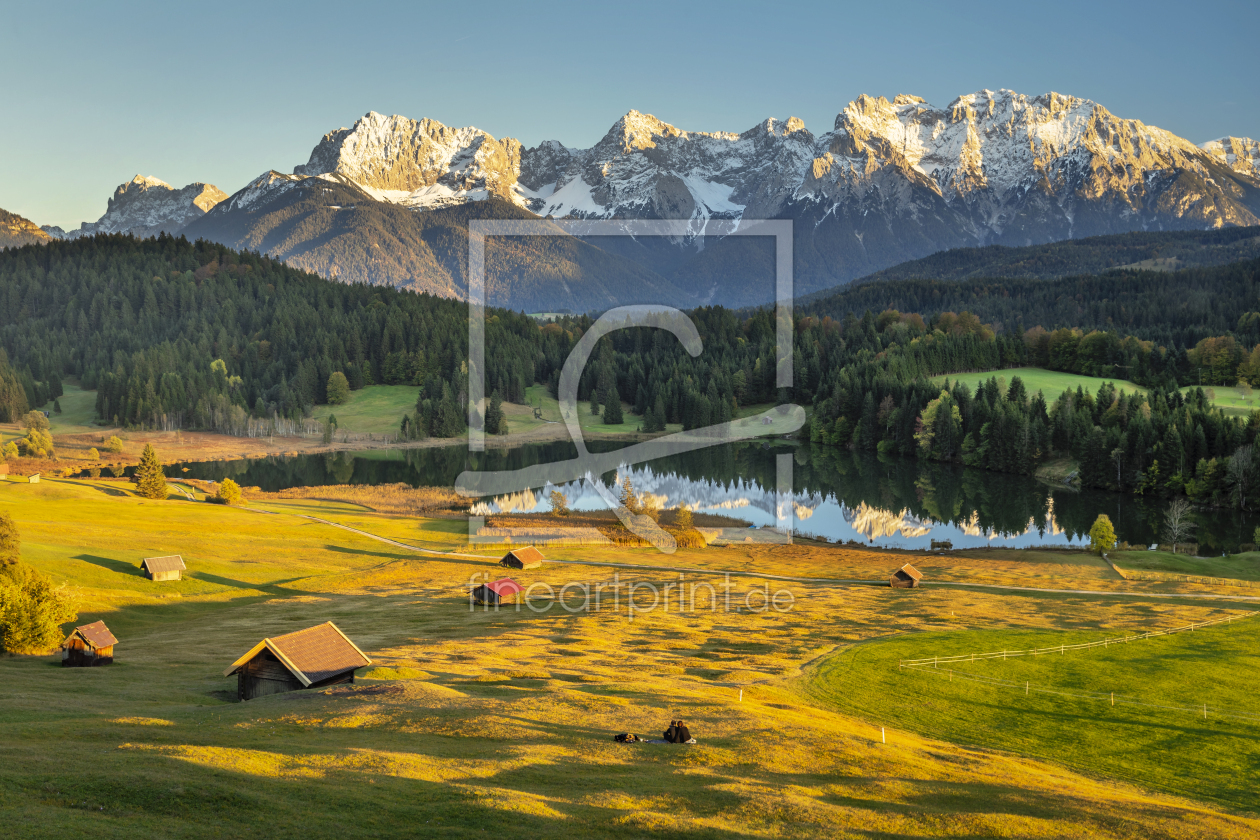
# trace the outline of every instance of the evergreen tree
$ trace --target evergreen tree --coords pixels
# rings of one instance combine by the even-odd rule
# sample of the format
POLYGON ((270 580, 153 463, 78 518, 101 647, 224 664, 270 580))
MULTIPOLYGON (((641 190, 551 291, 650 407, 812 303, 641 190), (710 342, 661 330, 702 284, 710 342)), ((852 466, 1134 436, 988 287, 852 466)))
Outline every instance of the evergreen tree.
POLYGON ((508 435, 508 425, 505 413, 502 408, 502 400, 497 390, 492 393, 486 412, 484 423, 484 430, 486 434, 497 435, 508 435))
POLYGON ((619 499, 622 505, 632 514, 636 515, 643 512, 643 507, 638 495, 635 490, 630 476, 626 475, 620 487, 619 495, 619 499))
POLYGON ((611 425, 619 425, 624 423, 623 413, 619 397, 614 389, 610 389, 611 393, 607 396, 603 411, 603 423, 611 425))
POLYGON ((141 496, 151 499, 167 499, 166 479, 156 452, 151 444, 146 444, 133 479, 137 485, 137 491, 141 496))

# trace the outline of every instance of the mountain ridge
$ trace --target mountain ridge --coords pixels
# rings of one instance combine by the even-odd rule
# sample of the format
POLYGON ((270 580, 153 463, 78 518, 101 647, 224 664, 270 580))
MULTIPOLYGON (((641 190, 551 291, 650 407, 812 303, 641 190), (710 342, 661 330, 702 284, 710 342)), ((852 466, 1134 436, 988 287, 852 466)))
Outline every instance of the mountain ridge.
MULTIPOLYGON (((387 235, 393 207, 430 213, 491 200, 545 217, 588 219, 680 219, 687 222, 687 235, 671 240, 602 237, 587 244, 645 269, 670 303, 685 305, 719 298, 739 307, 768 299, 773 267, 764 243, 741 237, 717 238, 707 232, 711 220, 789 219, 796 228, 793 259, 797 291, 815 293, 942 250, 993 245, 1020 246, 1139 230, 1199 230, 1260 224, 1260 143, 1228 136, 1199 146, 1161 129, 1115 115, 1096 102, 1053 92, 1031 97, 1007 90, 980 90, 937 108, 917 96, 859 97, 839 112, 830 131, 815 136, 798 118, 769 118, 742 132, 690 132, 647 114, 629 110, 589 149, 572 148, 552 139, 529 149, 513 138, 496 138, 478 129, 370 112, 350 126, 326 133, 291 175, 272 169, 193 216, 180 230, 208 237, 235 230, 227 245, 273 242, 272 257, 310 260, 327 242, 331 227, 307 224, 311 242, 276 234, 281 220, 265 218, 261 206, 286 214, 284 195, 298 188, 308 199, 321 189, 354 191, 347 201, 379 204, 381 212, 355 226, 364 241, 342 251, 337 277, 457 293, 462 286, 448 268, 459 256, 426 254, 415 237, 387 235), (377 240, 417 249, 383 268, 377 240)), ((532 291, 513 305, 534 309, 569 308, 571 288, 522 276, 516 285, 532 291)), ((621 291, 638 294, 642 284, 621 291)))

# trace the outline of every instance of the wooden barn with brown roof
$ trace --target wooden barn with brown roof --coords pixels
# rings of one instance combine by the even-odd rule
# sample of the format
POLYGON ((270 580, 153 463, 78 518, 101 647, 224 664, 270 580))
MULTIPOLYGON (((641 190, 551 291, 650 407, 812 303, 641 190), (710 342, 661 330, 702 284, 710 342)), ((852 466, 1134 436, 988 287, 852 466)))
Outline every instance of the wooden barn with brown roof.
POLYGON ((61 645, 63 667, 89 667, 113 663, 113 650, 118 641, 101 620, 93 623, 76 627, 61 645))
POLYGON ((499 565, 510 568, 519 569, 532 569, 541 567, 545 558, 534 546, 511 550, 501 559, 499 565))
POLYGON ((890 586, 897 588, 917 588, 923 575, 909 563, 894 572, 890 577, 890 586))
POLYGON ((238 699, 243 701, 267 695, 303 689, 353 683, 355 669, 371 665, 371 660, 330 621, 306 629, 272 638, 265 638, 237 660, 224 672, 224 676, 238 675, 238 699))
POLYGON ((180 554, 159 557, 145 558, 141 564, 141 569, 150 580, 157 581, 180 580, 182 571, 186 568, 180 554))

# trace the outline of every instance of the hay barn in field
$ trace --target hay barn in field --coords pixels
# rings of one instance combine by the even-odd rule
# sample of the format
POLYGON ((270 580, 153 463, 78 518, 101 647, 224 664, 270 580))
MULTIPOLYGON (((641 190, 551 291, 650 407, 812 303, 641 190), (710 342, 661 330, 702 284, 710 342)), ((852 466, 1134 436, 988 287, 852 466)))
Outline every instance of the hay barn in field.
POLYGON ((242 701, 289 691, 353 683, 355 669, 371 665, 371 660, 330 621, 307 629, 271 638, 265 638, 237 660, 224 672, 224 676, 238 675, 238 699, 242 701))
POLYGON ((917 588, 923 575, 909 563, 894 572, 890 577, 890 586, 896 588, 917 588))
POLYGON ((534 546, 511 550, 501 559, 499 565, 510 568, 519 569, 532 569, 541 567, 545 558, 534 546))
POLYGON ((63 667, 89 667, 109 664, 113 662, 113 650, 118 641, 101 620, 93 623, 76 627, 61 645, 63 667))
POLYGON ((181 580, 181 572, 186 568, 180 554, 160 557, 146 558, 141 562, 141 569, 151 581, 181 580))
POLYGON ((504 578, 492 582, 480 585, 472 589, 472 597, 476 604, 483 606, 497 606, 504 603, 513 603, 517 602, 524 588, 510 578, 504 578))

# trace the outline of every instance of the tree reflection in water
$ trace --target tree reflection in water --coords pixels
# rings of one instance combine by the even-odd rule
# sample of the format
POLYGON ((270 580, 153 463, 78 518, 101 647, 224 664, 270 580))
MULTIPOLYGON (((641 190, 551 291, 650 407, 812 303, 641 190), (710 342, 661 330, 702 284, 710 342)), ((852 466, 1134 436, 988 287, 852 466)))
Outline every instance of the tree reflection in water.
MULTIPOLYGON (((837 540, 855 539, 889 547, 926 548, 932 539, 950 539, 956 547, 984 545, 1019 546, 1083 542, 1097 514, 1108 513, 1121 539, 1138 545, 1157 541, 1166 500, 1052 486, 1033 478, 830 447, 753 441, 712 447, 629 467, 636 488, 661 498, 668 507, 685 502, 694 508, 746 519, 759 526, 774 524, 777 454, 793 453, 793 502, 797 530, 837 540)), ((188 464, 187 477, 219 481, 225 477, 270 491, 295 485, 406 483, 412 486, 451 486, 462 470, 511 470, 576 457, 572 444, 557 442, 471 453, 463 446, 358 452, 188 464)), ((1258 520, 1254 515, 1231 510, 1199 509, 1197 536, 1202 554, 1236 551, 1240 543, 1250 542, 1258 520)), ((481 512, 511 509, 548 510, 546 487, 508 499, 486 500, 481 512)), ((576 483, 564 488, 576 509, 592 509, 603 504, 589 488, 576 483)), ((592 441, 591 451, 609 451, 617 446, 592 441)), ((611 484, 618 476, 607 473, 601 480, 611 484)))

